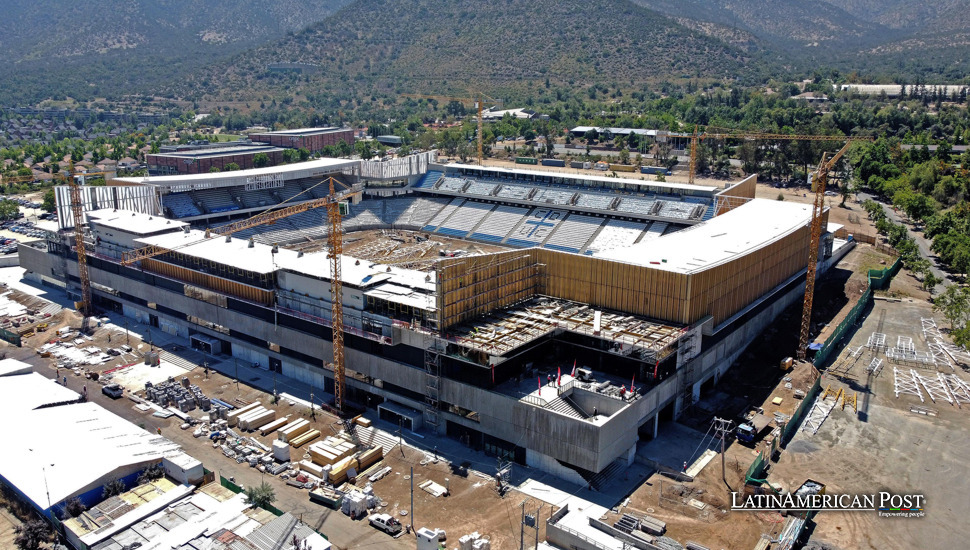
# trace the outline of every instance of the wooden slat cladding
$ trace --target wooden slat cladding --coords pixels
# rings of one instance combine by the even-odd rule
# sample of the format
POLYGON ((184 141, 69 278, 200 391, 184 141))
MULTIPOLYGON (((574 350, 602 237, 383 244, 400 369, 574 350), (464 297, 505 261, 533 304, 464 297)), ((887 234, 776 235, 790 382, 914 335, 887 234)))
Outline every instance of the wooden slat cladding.
POLYGON ((537 271, 535 250, 523 250, 442 260, 437 264, 438 274, 438 294, 439 326, 444 329, 464 321, 530 298, 537 293, 537 271))
POLYGON ((145 269, 152 272, 204 288, 220 292, 226 295, 266 305, 272 305, 274 301, 273 292, 212 275, 199 272, 175 265, 151 259, 143 259, 142 264, 145 269))
POLYGON ((688 319, 688 275, 642 266, 621 263, 585 256, 542 249, 538 251, 538 260, 542 267, 543 294, 589 304, 595 306, 677 323, 688 323, 694 319, 688 319))
POLYGON ((806 266, 811 229, 806 225, 782 239, 738 258, 692 275, 691 284, 689 316, 693 321, 711 313, 716 324, 721 323, 806 266))

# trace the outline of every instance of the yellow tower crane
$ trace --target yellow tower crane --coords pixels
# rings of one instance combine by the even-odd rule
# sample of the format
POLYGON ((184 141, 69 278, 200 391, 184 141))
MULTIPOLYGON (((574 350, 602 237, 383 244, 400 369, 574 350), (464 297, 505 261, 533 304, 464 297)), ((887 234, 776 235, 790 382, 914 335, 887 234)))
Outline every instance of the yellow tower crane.
POLYGON ((827 158, 828 153, 823 153, 821 161, 812 182, 812 189, 814 193, 813 208, 811 222, 811 236, 806 277, 806 285, 804 298, 799 341, 796 353, 799 360, 803 360, 806 358, 813 304, 819 246, 820 246, 822 212, 824 205, 824 192, 827 185, 828 173, 849 149, 852 144, 850 139, 832 158, 827 158))
POLYGON ((804 298, 799 340, 796 355, 801 361, 806 358, 813 304, 819 246, 820 246, 822 213, 824 208, 824 194, 828 179, 828 173, 855 141, 869 141, 873 139, 867 136, 849 137, 817 135, 756 133, 709 127, 702 134, 696 125, 691 138, 691 145, 689 171, 689 183, 693 184, 695 179, 697 150, 700 142, 705 139, 750 139, 816 141, 845 141, 845 145, 829 159, 825 153, 812 181, 813 201, 813 208, 811 220, 811 234, 806 274, 806 288, 804 298))

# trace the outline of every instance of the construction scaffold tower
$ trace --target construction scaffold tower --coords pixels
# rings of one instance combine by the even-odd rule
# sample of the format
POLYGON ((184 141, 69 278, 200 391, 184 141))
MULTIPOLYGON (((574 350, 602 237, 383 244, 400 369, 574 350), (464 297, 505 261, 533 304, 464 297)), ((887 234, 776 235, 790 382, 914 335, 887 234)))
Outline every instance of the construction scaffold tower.
POLYGON ((425 407, 424 414, 425 422, 437 430, 439 423, 439 409, 440 405, 439 394, 441 355, 444 351, 442 347, 444 343, 432 334, 427 334, 425 338, 425 347, 424 364, 426 373, 425 396, 425 407))

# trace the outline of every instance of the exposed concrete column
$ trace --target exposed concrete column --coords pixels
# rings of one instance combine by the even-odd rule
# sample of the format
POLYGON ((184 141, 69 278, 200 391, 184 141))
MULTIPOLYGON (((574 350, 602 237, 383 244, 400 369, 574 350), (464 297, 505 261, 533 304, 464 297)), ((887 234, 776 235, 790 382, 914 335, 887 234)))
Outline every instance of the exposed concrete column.
POLYGON ((627 466, 631 466, 634 462, 636 457, 636 453, 637 445, 635 444, 629 448, 624 454, 624 458, 627 466))
POLYGON ((659 411, 658 413, 654 415, 653 420, 652 439, 656 439, 658 437, 659 423, 659 411))

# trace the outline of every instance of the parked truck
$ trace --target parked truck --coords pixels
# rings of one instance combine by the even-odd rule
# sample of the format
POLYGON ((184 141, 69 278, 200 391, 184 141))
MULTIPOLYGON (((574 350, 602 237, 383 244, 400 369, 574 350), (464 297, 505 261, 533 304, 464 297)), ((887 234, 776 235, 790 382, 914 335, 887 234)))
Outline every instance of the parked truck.
POLYGON ((565 161, 560 159, 542 159, 541 164, 545 166, 565 167, 565 161))
POLYGON ((744 415, 744 421, 737 427, 736 432, 737 439, 744 443, 752 444, 759 440, 765 431, 770 427, 772 419, 761 412, 760 410, 755 409, 744 415))
POLYGON ((373 514, 368 517, 369 523, 374 527, 394 536, 400 533, 403 528, 401 523, 392 516, 388 514, 373 514))

